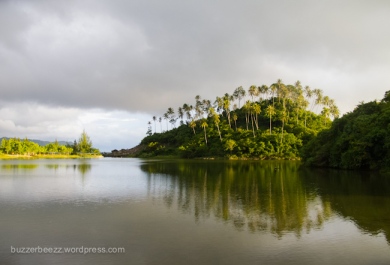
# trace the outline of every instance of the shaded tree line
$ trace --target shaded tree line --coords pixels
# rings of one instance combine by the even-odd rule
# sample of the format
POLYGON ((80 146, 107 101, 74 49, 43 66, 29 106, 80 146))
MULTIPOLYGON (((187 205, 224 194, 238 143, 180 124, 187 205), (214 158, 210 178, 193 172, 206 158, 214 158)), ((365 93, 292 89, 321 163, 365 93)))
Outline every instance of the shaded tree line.
POLYGON ((303 158, 306 164, 311 166, 341 168, 346 169, 385 169, 389 170, 390 160, 390 91, 386 91, 384 98, 380 101, 372 101, 367 103, 361 102, 354 110, 335 120, 330 128, 319 133, 318 136, 310 141, 303 150, 303 158))

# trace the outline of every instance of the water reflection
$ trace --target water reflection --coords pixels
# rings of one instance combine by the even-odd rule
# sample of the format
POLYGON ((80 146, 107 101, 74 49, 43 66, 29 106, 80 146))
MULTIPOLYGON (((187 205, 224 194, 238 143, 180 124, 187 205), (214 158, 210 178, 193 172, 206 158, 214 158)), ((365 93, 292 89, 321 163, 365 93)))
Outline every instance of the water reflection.
POLYGON ((320 229, 325 221, 333 214, 330 204, 323 202, 317 193, 315 187, 311 187, 304 184, 300 176, 298 163, 284 162, 236 162, 232 161, 214 162, 180 162, 176 161, 171 163, 165 161, 161 162, 147 163, 141 166, 142 170, 148 173, 149 191, 152 195, 163 195, 166 207, 178 207, 180 211, 191 214, 198 221, 202 218, 208 218, 214 216, 223 221, 232 224, 236 229, 241 230, 247 229, 252 232, 261 231, 269 231, 280 237, 285 233, 294 232, 298 238, 303 231, 308 232, 312 229, 320 229))
MULTIPOLYGON (((57 163, 49 164, 44 164, 43 166, 48 169, 56 171, 61 168, 66 168, 64 169, 72 168, 79 171, 83 176, 89 172, 91 171, 91 164, 87 162, 82 162, 78 164, 57 163)), ((41 165, 38 160, 38 162, 34 164, 23 163, 23 160, 22 162, 16 163, 6 163, 1 165, 1 170, 6 171, 30 171, 34 170, 38 168, 43 165, 41 165)))
POLYGON ((332 216, 338 216, 353 221, 365 232, 372 234, 384 233, 390 243, 390 179, 376 174, 362 173, 347 171, 301 169, 298 162, 253 162, 219 161, 212 162, 165 161, 142 164, 141 169, 148 174, 148 192, 153 196, 163 196, 167 208, 176 207, 182 212, 193 215, 196 221, 214 216, 219 220, 232 224, 238 230, 248 230, 252 232, 263 231, 269 231, 279 237, 292 232, 299 238, 303 232, 309 233, 312 229, 322 229, 325 221, 329 220, 332 216))
POLYGON ((83 164, 78 164, 77 166, 77 170, 84 176, 86 174, 90 171, 91 171, 91 165, 86 163, 81 163, 83 164))
POLYGON ((44 166, 48 169, 50 169, 56 171, 60 168, 66 168, 64 169, 73 168, 74 171, 78 170, 81 175, 83 176, 89 172, 90 170, 91 172, 91 164, 84 162, 80 163, 82 164, 72 164, 74 165, 66 164, 48 164, 44 166))
POLYGON ((2 166, 1 164, 1 169, 5 171, 16 171, 20 170, 27 171, 36 169, 39 166, 35 164, 3 164, 2 166))
POLYGON ((31 161, 22 160, 18 161, 0 161, 0 204, 5 202, 10 203, 14 202, 21 203, 41 203, 76 202, 79 204, 85 201, 92 201, 115 202, 143 197, 146 192, 145 187, 146 179, 138 166, 139 162, 128 160, 105 160, 81 159, 77 160, 73 159, 44 159, 31 161), (34 168, 34 170, 20 170, 23 168, 34 168), (10 170, 1 170, 5 168, 10 170))
MULTIPOLYGON (((103 159, 99 160, 38 160, 33 162, 39 166, 33 170, 0 171, 0 264, 184 264, 188 263, 209 264, 390 264, 389 246, 383 234, 389 235, 389 180, 376 175, 355 174, 337 171, 324 171, 300 169, 297 162, 211 161, 148 161, 137 159, 103 159), (122 246, 126 248, 126 255, 80 255, 34 254, 26 255, 9 253, 10 246, 122 246)), ((31 161, 0 161, 0 164, 32 164, 31 161)))
POLYGON ((304 169, 302 175, 304 175, 306 182, 311 182, 318 187, 318 192, 321 196, 323 201, 331 205, 333 210, 342 216, 351 220, 362 230, 367 233, 374 235, 384 233, 390 244, 390 177, 373 172, 339 171, 341 170, 316 170, 314 175, 312 170, 304 169))

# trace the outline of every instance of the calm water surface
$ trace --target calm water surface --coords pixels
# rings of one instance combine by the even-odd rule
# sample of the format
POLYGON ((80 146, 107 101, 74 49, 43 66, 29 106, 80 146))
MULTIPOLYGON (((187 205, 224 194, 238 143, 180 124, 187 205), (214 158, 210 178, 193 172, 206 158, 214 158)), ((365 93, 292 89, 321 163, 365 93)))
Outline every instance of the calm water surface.
POLYGON ((390 178, 379 174, 344 171, 302 169, 297 162, 152 160, 103 158, 94 160, 20 160, 0 161, 0 264, 270 264, 390 264, 390 178), (107 254, 89 253, 36 254, 18 253, 22 248, 36 248, 88 248, 124 248, 126 253, 107 254))

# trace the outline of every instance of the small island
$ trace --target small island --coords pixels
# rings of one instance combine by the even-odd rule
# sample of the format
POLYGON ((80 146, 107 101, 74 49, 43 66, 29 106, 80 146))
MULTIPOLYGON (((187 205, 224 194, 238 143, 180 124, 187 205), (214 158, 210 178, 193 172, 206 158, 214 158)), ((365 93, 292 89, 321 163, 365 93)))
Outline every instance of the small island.
POLYGON ((102 157, 100 151, 92 146, 92 142, 86 132, 83 130, 78 141, 74 140, 74 144, 60 144, 56 139, 55 141, 45 145, 40 145, 33 141, 27 139, 13 138, 4 138, 1 140, 0 151, 0 159, 23 159, 46 158, 95 158, 102 157))
POLYGON ((390 159, 390 91, 386 92, 382 100, 359 104, 354 111, 339 117, 339 111, 333 100, 323 94, 322 89, 312 89, 308 86, 303 87, 299 81, 292 85, 285 85, 280 79, 272 85, 250 86, 248 90, 238 87, 231 95, 227 93, 221 97, 216 97, 215 102, 196 96, 194 105, 185 103, 175 111, 171 106, 161 117, 154 116, 148 123, 147 135, 138 146, 130 149, 114 150, 103 155, 114 157, 172 157, 209 159, 222 158, 237 160, 241 159, 264 160, 276 159, 291 160, 302 160, 306 166, 389 171, 390 159), (241 104, 246 95, 250 98, 241 104), (175 125, 179 120, 179 126, 175 125))
POLYGON ((196 96, 194 104, 185 103, 176 110, 170 106, 165 113, 159 116, 153 116, 152 120, 148 122, 147 136, 141 141, 140 145, 132 149, 113 150, 108 156, 156 157, 173 156, 185 158, 217 158, 240 159, 277 159, 296 160, 301 159, 301 149, 321 131, 330 128, 333 119, 339 117, 339 111, 333 99, 325 95, 321 89, 303 86, 299 80, 293 84, 286 84, 280 79, 271 85, 251 86, 246 90, 241 86, 235 89, 232 94, 226 93, 213 101, 196 96))

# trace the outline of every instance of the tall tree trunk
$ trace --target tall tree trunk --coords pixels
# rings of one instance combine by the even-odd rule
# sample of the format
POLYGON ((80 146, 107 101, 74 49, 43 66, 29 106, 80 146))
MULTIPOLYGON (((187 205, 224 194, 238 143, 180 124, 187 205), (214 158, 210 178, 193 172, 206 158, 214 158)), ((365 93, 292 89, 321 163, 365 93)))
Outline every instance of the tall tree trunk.
POLYGON ((220 130, 219 125, 217 125, 218 132, 219 134, 220 140, 222 143, 222 139, 220 130))
POLYGON ((254 120, 252 112, 251 115, 251 122, 253 134, 253 135, 255 139, 254 125, 253 126, 254 120))
POLYGON ((255 117, 255 121, 256 129, 259 130, 258 121, 258 116, 256 113, 255 117))

